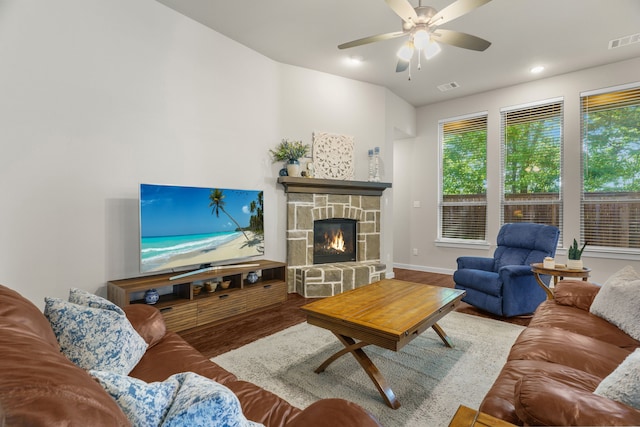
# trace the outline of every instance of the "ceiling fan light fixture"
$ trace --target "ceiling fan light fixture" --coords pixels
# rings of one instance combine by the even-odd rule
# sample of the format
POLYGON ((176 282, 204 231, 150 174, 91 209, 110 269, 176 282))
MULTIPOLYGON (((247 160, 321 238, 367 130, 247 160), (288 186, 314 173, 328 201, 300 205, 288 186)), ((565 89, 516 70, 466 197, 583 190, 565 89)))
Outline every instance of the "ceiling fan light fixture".
POLYGON ((362 38, 338 45, 338 49, 345 49, 399 37, 409 37, 409 41, 397 51, 398 61, 396 67, 396 72, 410 71, 412 59, 416 49, 418 50, 417 64, 419 70, 421 57, 423 50, 427 60, 433 58, 441 51, 441 46, 433 40, 461 48, 477 51, 484 51, 492 44, 488 41, 472 35, 452 30, 437 28, 446 23, 456 19, 491 1, 492 0, 455 0, 438 12, 437 10, 429 6, 422 6, 422 0, 418 0, 418 6, 414 7, 410 0, 384 0, 397 16, 402 19, 402 30, 362 38))
POLYGON ((414 47, 412 42, 410 41, 403 45, 399 50, 397 54, 398 58, 399 58, 404 61, 410 61, 413 55, 414 51, 414 47))
POLYGON ((421 30, 416 31, 414 35, 413 36, 413 41, 416 48, 420 50, 424 49, 428 44, 430 41, 430 36, 428 32, 424 29, 419 29, 421 30))
POLYGON ((425 48, 424 51, 426 59, 429 60, 436 56, 436 55, 442 51, 441 46, 436 42, 432 40, 431 39, 425 48))

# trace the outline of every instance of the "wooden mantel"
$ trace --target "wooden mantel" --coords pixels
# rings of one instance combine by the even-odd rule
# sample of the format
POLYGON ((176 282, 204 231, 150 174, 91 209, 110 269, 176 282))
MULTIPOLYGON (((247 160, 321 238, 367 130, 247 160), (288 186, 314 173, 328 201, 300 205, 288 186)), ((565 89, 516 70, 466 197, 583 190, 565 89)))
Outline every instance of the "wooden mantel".
POLYGON ((345 180, 323 179, 281 176, 277 182, 283 185, 286 193, 312 193, 333 194, 356 195, 362 195, 381 196, 384 190, 391 187, 392 183, 345 180))

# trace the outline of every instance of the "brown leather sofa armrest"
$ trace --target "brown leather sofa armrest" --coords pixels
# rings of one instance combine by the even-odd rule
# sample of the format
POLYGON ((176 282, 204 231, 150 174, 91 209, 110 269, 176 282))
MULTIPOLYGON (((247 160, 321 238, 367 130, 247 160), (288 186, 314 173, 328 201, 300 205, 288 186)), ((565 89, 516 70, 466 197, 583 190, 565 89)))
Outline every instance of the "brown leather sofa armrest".
POLYGON ((618 402, 595 394, 591 391, 568 385, 542 374, 524 376, 515 383, 515 410, 517 415, 525 425, 533 425, 556 426, 564 425, 583 426, 636 426, 640 425, 640 411, 618 402))
POLYGON ((554 298, 557 304, 576 307, 583 310, 588 311, 595 297, 600 290, 600 286, 589 282, 573 280, 561 280, 555 285, 554 298))
POLYGON ((152 306, 141 304, 133 304, 127 306, 123 309, 128 319, 134 328, 143 338, 150 348, 159 342, 166 335, 166 326, 163 317, 159 310, 152 306))
POLYGON ((375 418, 359 405, 342 399, 323 399, 312 404, 305 409, 288 423, 287 427, 378 427, 382 427, 375 418))

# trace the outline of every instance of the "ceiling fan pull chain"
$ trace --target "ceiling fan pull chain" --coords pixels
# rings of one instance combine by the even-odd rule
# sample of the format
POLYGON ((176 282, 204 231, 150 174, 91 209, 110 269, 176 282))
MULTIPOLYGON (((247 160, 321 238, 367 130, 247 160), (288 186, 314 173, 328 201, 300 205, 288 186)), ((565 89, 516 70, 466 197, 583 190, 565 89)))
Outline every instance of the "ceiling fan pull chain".
POLYGON ((409 62, 408 75, 408 81, 411 81, 411 71, 412 65, 412 61, 410 58, 409 62))
POLYGON ((419 48, 417 51, 418 61, 418 65, 417 69, 420 70, 421 70, 421 51, 419 48))

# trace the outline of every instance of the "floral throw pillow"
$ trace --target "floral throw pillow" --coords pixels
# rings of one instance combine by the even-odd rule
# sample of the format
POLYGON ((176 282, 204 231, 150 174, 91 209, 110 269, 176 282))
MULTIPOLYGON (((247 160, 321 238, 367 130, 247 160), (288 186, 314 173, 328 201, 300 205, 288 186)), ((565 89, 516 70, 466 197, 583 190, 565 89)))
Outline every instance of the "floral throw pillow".
POLYGON ((162 382, 147 383, 141 380, 126 376, 108 372, 89 371, 116 401, 133 425, 139 427, 198 426, 259 427, 264 425, 247 420, 242 413, 240 404, 234 393, 226 387, 210 379, 191 372, 175 374, 162 382))
POLYGON ((133 425, 137 427, 154 427, 159 426, 166 415, 178 389, 180 383, 172 378, 162 382, 147 383, 135 378, 110 372, 92 370, 88 373, 93 376, 116 402, 133 425))
POLYGON ((76 365, 86 370, 93 369, 128 374, 137 364, 143 356, 147 348, 146 342, 135 330, 120 308, 116 306, 110 307, 108 303, 103 303, 101 307, 96 307, 81 305, 55 298, 45 298, 45 308, 44 313, 49 321, 63 353, 68 358, 76 365))
POLYGON ((245 419, 239 401, 232 391, 223 385, 207 378, 191 372, 187 372, 174 375, 170 378, 176 378, 181 384, 177 394, 163 422, 161 427, 204 426, 256 427, 264 425, 245 419))
POLYGON ((124 311, 114 303, 108 300, 86 291, 76 288, 70 288, 68 301, 80 305, 113 311, 120 314, 125 315, 124 311))

